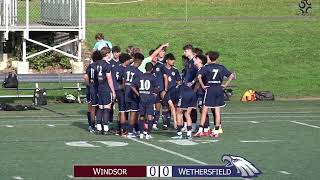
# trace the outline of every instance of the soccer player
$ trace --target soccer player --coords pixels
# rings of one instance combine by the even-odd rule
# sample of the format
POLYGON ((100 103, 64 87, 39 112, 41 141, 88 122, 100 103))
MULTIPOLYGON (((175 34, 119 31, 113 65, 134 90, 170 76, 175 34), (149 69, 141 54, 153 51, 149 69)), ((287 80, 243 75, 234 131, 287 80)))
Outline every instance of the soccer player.
POLYGON ((95 37, 96 41, 96 42, 94 46, 93 51, 99 50, 100 51, 103 47, 107 47, 111 49, 113 48, 111 47, 113 47, 111 42, 104 39, 104 35, 101 33, 97 33, 95 37))
POLYGON ((149 57, 145 58, 142 62, 141 66, 139 68, 140 71, 144 73, 145 71, 145 67, 147 63, 151 62, 156 63, 157 61, 158 54, 165 48, 167 48, 169 45, 169 43, 165 43, 167 44, 164 44, 159 47, 154 51, 153 52, 152 54, 149 54, 149 57))
MULTIPOLYGON (((113 57, 109 62, 111 66, 111 73, 115 91, 116 93, 116 101, 118 102, 119 114, 118 113, 119 121, 119 129, 120 127, 120 118, 123 117, 125 111, 124 100, 124 95, 121 91, 121 88, 122 80, 120 76, 121 71, 122 67, 120 63, 119 59, 121 52, 121 50, 119 46, 114 46, 112 50, 113 56, 113 57)), ((112 107, 110 113, 110 125, 113 121, 113 117, 114 111, 113 112, 114 103, 112 103, 112 107)))
POLYGON ((142 73, 138 68, 141 64, 144 58, 143 54, 139 53, 137 53, 132 56, 134 56, 134 60, 133 64, 126 67, 124 71, 125 92, 125 96, 126 110, 130 115, 130 117, 128 129, 128 138, 133 138, 137 137, 133 134, 133 129, 136 123, 137 119, 137 113, 139 109, 139 98, 133 91, 131 87, 132 84, 135 79, 141 77, 142 73))
POLYGON ((219 53, 215 51, 209 51, 206 55, 209 63, 205 66, 203 71, 197 77, 199 82, 201 86, 205 91, 204 104, 201 116, 201 123, 199 128, 201 132, 202 131, 206 118, 206 114, 208 113, 208 109, 212 109, 212 113, 215 113, 215 126, 212 132, 213 137, 219 137, 219 130, 221 122, 221 107, 224 107, 226 105, 224 101, 224 94, 223 89, 227 87, 235 76, 222 65, 218 64, 219 53), (222 85, 224 77, 226 77, 229 79, 222 85), (202 77, 206 78, 207 82, 208 83, 204 84, 202 77))
POLYGON ((140 139, 144 139, 144 135, 147 140, 152 138, 152 136, 150 135, 153 124, 154 109, 156 96, 159 89, 159 88, 156 77, 155 76, 152 72, 153 67, 152 63, 147 63, 146 66, 146 73, 145 73, 138 78, 135 79, 131 86, 132 90, 134 91, 136 95, 140 97, 139 113, 140 113, 139 127, 140 133, 140 139), (145 117, 146 118, 147 118, 148 125, 147 132, 144 132, 145 117))
POLYGON ((87 116, 88 120, 89 128, 88 127, 89 132, 94 133, 95 131, 95 120, 96 112, 98 104, 98 99, 97 95, 98 89, 97 84, 94 72, 95 70, 94 68, 95 64, 94 64, 97 60, 101 60, 102 58, 101 54, 96 52, 94 52, 91 57, 91 58, 93 62, 88 66, 86 70, 86 74, 84 76, 85 83, 87 88, 86 89, 86 96, 88 104, 88 109, 87 116))
POLYGON ((116 72, 116 74, 118 81, 120 89, 118 90, 116 90, 116 97, 118 105, 119 111, 120 130, 118 134, 122 136, 126 136, 127 132, 126 123, 126 110, 125 93, 124 82, 125 68, 131 64, 132 62, 131 56, 130 55, 126 53, 122 53, 119 57, 120 65, 119 69, 116 72))
POLYGON ((162 111, 164 123, 163 124, 163 129, 165 130, 169 128, 170 126, 171 116, 171 114, 174 120, 174 125, 176 129, 177 124, 176 115, 175 105, 178 101, 177 90, 178 92, 177 87, 180 85, 181 79, 179 72, 174 66, 175 56, 171 53, 165 55, 164 59, 166 62, 166 64, 163 70, 164 70, 164 75, 163 73, 164 81, 164 92, 163 90, 161 94, 163 101, 163 107, 162 111), (170 115, 169 109, 170 108, 171 113, 170 115))
MULTIPOLYGON (((183 47, 184 53, 185 58, 186 56, 184 71, 183 69, 182 78, 183 84, 193 89, 194 89, 196 81, 196 75, 198 70, 194 63, 196 53, 201 53, 202 50, 199 48, 194 48, 193 45, 189 44, 188 44, 183 47)), ((194 132, 196 128, 197 116, 197 111, 196 109, 192 109, 190 116, 191 116, 192 122, 192 131, 194 132)), ((193 94, 192 96, 197 96, 193 94)))
MULTIPOLYGON (((115 99, 116 95, 114 89, 114 87, 111 74, 111 67, 109 63, 105 61, 101 59, 102 60, 98 60, 95 64, 94 69, 95 76, 97 79, 99 108, 98 108, 96 116, 97 122, 97 128, 98 134, 107 134, 109 130, 109 128, 108 124, 110 120, 110 112, 112 101, 115 99)), ((111 50, 107 47, 110 55, 111 51, 111 50)), ((96 51, 93 53, 101 53, 97 51, 96 51)))
MULTIPOLYGON (((195 88, 197 96, 198 108, 199 106, 200 113, 202 113, 203 102, 204 100, 205 90, 201 88, 201 87, 198 81, 197 82, 195 88)), ((198 68, 198 72, 197 75, 201 74, 204 70, 206 68, 203 68, 206 63, 207 65, 207 58, 205 55, 199 54, 198 56, 197 54, 194 63, 198 68)), ((199 128, 197 133, 195 133, 194 137, 209 136, 211 133, 209 123, 209 116, 207 113, 205 123, 203 129, 199 128)), ((205 77, 202 77, 203 82, 206 84, 206 80, 205 77)), ((213 116, 215 116, 214 113, 213 116)))

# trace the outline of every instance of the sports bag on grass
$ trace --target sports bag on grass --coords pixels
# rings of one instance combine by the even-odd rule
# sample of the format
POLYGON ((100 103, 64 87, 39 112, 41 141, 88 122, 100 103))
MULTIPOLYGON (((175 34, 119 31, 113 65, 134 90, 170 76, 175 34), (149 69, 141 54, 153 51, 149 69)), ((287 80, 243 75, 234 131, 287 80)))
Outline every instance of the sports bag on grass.
POLYGON ((259 101, 271 101, 275 100, 274 94, 272 92, 268 91, 256 91, 256 99, 259 101))

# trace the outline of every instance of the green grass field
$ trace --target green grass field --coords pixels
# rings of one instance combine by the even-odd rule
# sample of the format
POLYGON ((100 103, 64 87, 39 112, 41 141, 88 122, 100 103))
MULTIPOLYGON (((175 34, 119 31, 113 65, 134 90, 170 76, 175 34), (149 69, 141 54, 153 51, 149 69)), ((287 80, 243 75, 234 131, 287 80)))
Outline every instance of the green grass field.
MULTIPOLYGON (((188 1, 188 11, 189 21, 185 23, 185 0, 147 0, 138 3, 115 5, 107 5, 87 4, 87 39, 88 47, 93 47, 94 41, 94 35, 98 32, 103 32, 107 39, 111 40, 115 45, 119 45, 124 49, 129 45, 135 45, 142 48, 145 54, 160 43, 167 42, 171 43, 169 51, 174 53, 177 58, 176 67, 182 68, 181 56, 183 52, 181 48, 187 43, 192 43, 197 47, 202 47, 205 51, 212 50, 217 50, 221 52, 220 62, 224 64, 230 69, 235 70, 238 78, 235 83, 239 86, 235 92, 238 97, 248 88, 253 88, 259 90, 271 90, 279 97, 291 97, 320 96, 320 85, 318 72, 320 51, 320 29, 320 0, 312 0, 312 13, 307 16, 299 16, 298 0, 268 0, 264 1, 248 0, 210 0, 188 1)), ((92 0, 90 1, 107 3, 114 2, 124 2, 120 0, 92 0)))
POLYGON ((127 164, 157 165, 168 164, 177 165, 198 164, 195 160, 208 164, 223 165, 220 159, 223 154, 230 154, 242 156, 254 163, 263 173, 258 179, 264 180, 275 179, 301 180, 302 179, 315 180, 319 178, 320 174, 318 170, 320 127, 320 118, 319 101, 289 101, 285 102, 243 103, 237 102, 230 102, 224 111, 223 120, 224 133, 219 139, 205 138, 195 138, 191 141, 185 140, 179 142, 169 141, 174 134, 174 131, 159 131, 154 133, 154 139, 148 141, 144 140, 135 141, 117 136, 112 135, 106 136, 89 134, 86 129, 85 105, 67 104, 52 104, 44 107, 39 111, 15 112, 0 112, 0 129, 1 179, 14 179, 18 177, 25 179, 37 179, 55 180, 70 179, 73 164, 102 164, 106 165, 127 164), (185 155, 188 159, 174 155, 141 143, 141 141, 162 148, 185 155), (65 144, 77 141, 85 141, 95 147, 73 147, 65 144), (123 145, 116 147, 111 145, 110 141, 123 145), (245 141, 263 141, 267 142, 242 142, 245 141), (106 145, 98 141, 108 141, 106 145), (194 145, 182 145, 190 143, 194 145), (296 123, 305 123, 303 125, 296 123))

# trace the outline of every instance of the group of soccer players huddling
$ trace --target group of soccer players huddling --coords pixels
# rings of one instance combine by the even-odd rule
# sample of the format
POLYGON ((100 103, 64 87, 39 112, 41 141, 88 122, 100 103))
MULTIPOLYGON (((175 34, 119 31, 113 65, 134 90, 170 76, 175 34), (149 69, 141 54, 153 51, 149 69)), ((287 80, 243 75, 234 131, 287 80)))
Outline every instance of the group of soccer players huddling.
POLYGON ((170 44, 168 44, 159 45, 157 49, 151 50, 147 58, 142 54, 138 48, 128 47, 126 53, 121 53, 121 49, 116 46, 111 48, 106 46, 92 53, 92 62, 88 67, 84 78, 87 86, 87 100, 89 104, 88 115, 89 131, 98 134, 110 134, 109 122, 112 122, 114 105, 117 104, 118 110, 118 128, 116 134, 129 138, 152 139, 151 132, 159 130, 158 125, 161 114, 162 114, 162 129, 167 130, 172 128, 176 129, 177 135, 171 138, 178 139, 206 136, 217 137, 222 133, 220 108, 225 106, 224 97, 224 90, 230 83, 235 76, 222 65, 218 64, 219 53, 216 51, 208 51, 205 55, 200 48, 195 48, 190 44, 184 46, 182 60, 184 67, 181 73, 174 65, 176 58, 172 53, 165 53, 170 44), (212 112, 213 118, 213 128, 210 129, 209 117, 208 112, 209 108, 212 112), (197 127, 198 111, 201 116, 199 125, 197 127), (184 137, 183 132, 187 132, 184 137))

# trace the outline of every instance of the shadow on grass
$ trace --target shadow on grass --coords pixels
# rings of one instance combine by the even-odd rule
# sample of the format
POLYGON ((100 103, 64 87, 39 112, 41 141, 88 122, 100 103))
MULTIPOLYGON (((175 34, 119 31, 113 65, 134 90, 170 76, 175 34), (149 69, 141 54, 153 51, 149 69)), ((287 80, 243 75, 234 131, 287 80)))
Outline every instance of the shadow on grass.
POLYGON ((74 122, 73 121, 72 126, 74 126, 80 129, 85 130, 86 130, 87 132, 88 126, 87 122, 83 121, 84 122, 74 122))

